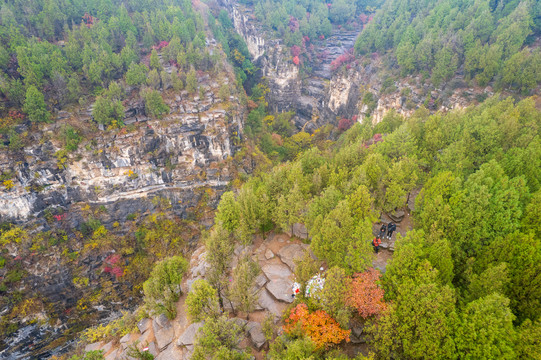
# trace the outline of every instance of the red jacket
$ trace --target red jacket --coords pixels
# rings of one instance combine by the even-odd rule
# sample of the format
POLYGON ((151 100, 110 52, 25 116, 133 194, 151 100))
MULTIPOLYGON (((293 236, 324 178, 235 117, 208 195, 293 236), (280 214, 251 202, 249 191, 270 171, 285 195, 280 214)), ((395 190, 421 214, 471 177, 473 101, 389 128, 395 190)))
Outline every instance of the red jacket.
POLYGON ((381 244, 381 240, 379 238, 375 237, 373 241, 373 245, 376 246, 380 246, 381 244))

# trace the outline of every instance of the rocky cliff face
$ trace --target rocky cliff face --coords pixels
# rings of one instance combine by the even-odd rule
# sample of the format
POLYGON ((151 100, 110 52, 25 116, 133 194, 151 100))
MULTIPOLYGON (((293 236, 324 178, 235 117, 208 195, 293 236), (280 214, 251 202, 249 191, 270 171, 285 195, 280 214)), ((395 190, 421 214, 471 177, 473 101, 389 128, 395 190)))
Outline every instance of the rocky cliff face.
MULTIPOLYGON (((7 181, 0 184, 0 222, 14 222, 29 230, 31 237, 41 237, 35 241, 3 246, 0 271, 0 332, 10 329, 0 336, 0 359, 43 358, 62 353, 80 328, 118 317, 122 311, 140 303, 141 297, 132 298, 137 279, 119 278, 106 269, 108 258, 115 255, 114 246, 103 244, 88 248, 82 238, 82 224, 98 214, 99 222, 121 239, 123 235, 133 237, 138 225, 127 219, 136 214, 162 212, 162 198, 168 199, 167 214, 175 224, 181 224, 180 219, 196 219, 206 225, 210 216, 205 210, 214 208, 231 177, 227 159, 234 154, 241 137, 244 108, 233 95, 225 102, 215 95, 224 83, 234 84, 232 71, 218 81, 202 74, 197 81, 204 90, 203 97, 169 91, 161 93, 171 112, 158 121, 145 116, 144 105, 137 100, 125 100, 125 126, 122 130, 101 128, 91 119, 92 107, 57 114, 56 122, 37 131, 29 127, 20 129, 21 133, 27 132, 24 149, 0 151, 0 172, 7 181), (84 132, 85 139, 74 152, 66 152, 60 134, 63 123, 68 123, 84 132), (21 317, 23 304, 29 316, 21 317), (29 246, 39 243, 42 236, 45 240, 44 245, 29 246)), ((187 248, 198 241, 199 228, 194 225, 178 225, 187 248)), ((132 255, 115 253, 123 258, 120 267, 136 266, 132 255)))
MULTIPOLYGON (((11 171, 13 187, 0 192, 0 221, 24 221, 30 217, 41 217, 45 211, 60 208, 68 211, 72 205, 81 202, 93 205, 102 205, 111 210, 111 218, 120 219, 133 212, 146 210, 150 205, 148 198, 158 194, 171 198, 176 214, 184 215, 187 208, 195 201, 193 189, 201 187, 223 188, 230 179, 224 162, 235 150, 235 142, 242 130, 241 111, 233 97, 228 105, 213 96, 220 85, 207 79, 199 79, 207 84, 205 98, 188 96, 185 91, 166 100, 172 111, 161 120, 151 120, 144 116, 140 104, 132 103, 127 105, 125 124, 130 125, 121 131, 97 131, 91 142, 81 144, 78 151, 63 156, 58 154, 61 145, 54 139, 60 125, 51 125, 42 132, 31 134, 32 144, 20 152, 1 152, 0 157, 0 167, 4 172, 11 171)), ((90 118, 90 109, 61 116, 72 118, 88 127, 95 127, 90 118)))
MULTIPOLYGON (((237 31, 244 39, 256 65, 261 68, 262 74, 268 81, 270 91, 268 96, 268 100, 271 110, 276 112, 287 111, 296 111, 295 121, 297 128, 312 131, 328 122, 335 122, 337 116, 346 116, 351 110, 349 104, 345 105, 329 97, 329 93, 334 85, 331 80, 333 78, 330 65, 334 59, 345 52, 353 46, 358 30, 347 31, 336 28, 329 38, 315 46, 314 53, 321 55, 314 60, 312 72, 308 75, 303 75, 298 66, 293 63, 289 48, 285 47, 279 39, 274 39, 261 28, 251 9, 242 6, 232 1, 224 1, 223 4, 229 11, 237 31)), ((348 87, 355 83, 349 79, 348 87)))
POLYGON ((295 122, 299 130, 312 131, 319 127, 328 123, 337 124, 339 118, 356 118, 360 123, 369 119, 373 124, 380 122, 389 111, 393 110, 400 114, 407 116, 423 105, 431 111, 446 110, 465 107, 473 102, 481 100, 493 94, 491 87, 475 88, 468 86, 461 75, 437 89, 429 85, 419 76, 400 78, 383 70, 382 58, 375 53, 370 57, 353 62, 346 68, 331 72, 331 62, 353 47, 361 28, 348 31, 338 28, 334 28, 331 36, 324 41, 315 43, 314 53, 318 56, 309 64, 313 70, 307 75, 302 73, 297 66, 293 64, 290 52, 279 40, 274 38, 261 27, 251 9, 243 6, 232 0, 225 0, 221 2, 229 11, 237 31, 245 40, 256 64, 261 68, 263 76, 268 80, 270 91, 268 98, 269 105, 272 111, 296 111, 295 122), (367 92, 371 92, 374 99, 370 102, 362 101, 367 92))

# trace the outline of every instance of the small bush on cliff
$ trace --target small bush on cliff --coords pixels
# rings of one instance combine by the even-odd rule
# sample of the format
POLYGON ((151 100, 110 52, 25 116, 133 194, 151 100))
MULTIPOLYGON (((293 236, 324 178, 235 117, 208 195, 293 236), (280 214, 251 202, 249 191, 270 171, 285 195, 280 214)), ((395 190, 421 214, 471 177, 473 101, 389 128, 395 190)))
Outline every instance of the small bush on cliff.
POLYGON ((176 318, 176 308, 175 303, 179 298, 181 293, 181 289, 180 285, 188 266, 187 260, 180 256, 174 256, 157 263, 154 267, 148 280, 143 285, 145 297, 145 304, 148 310, 156 314, 164 313, 170 319, 176 318))

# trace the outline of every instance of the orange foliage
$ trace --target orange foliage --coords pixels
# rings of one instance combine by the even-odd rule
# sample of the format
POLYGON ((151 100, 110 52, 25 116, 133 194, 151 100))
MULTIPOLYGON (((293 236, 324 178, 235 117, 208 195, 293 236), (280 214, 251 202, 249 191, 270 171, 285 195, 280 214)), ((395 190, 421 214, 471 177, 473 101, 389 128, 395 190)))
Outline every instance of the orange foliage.
POLYGON ((284 331, 289 334, 294 333, 300 329, 302 333, 309 337, 314 343, 318 349, 325 347, 328 348, 333 345, 341 343, 344 340, 349 343, 350 330, 343 330, 335 320, 323 310, 318 310, 312 313, 309 312, 307 305, 302 303, 293 308, 284 326, 284 331))
POLYGON ((356 274, 352 282, 349 293, 346 299, 346 304, 351 307, 357 310, 360 315, 364 318, 375 315, 378 315, 385 310, 387 305, 384 301, 384 290, 378 286, 376 282, 378 281, 381 275, 379 271, 371 268, 363 273, 356 274))

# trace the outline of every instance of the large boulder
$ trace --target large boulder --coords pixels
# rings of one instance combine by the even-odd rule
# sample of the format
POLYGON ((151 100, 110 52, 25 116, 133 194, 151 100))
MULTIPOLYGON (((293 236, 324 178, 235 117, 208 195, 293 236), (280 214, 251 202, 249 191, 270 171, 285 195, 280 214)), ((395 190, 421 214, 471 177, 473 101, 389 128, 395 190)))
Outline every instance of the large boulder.
POLYGON ((261 308, 265 309, 276 316, 280 316, 281 312, 275 300, 266 289, 262 289, 260 292, 259 297, 258 304, 261 308))
POLYGON ((178 347, 179 346, 187 346, 192 345, 194 344, 196 335, 198 330, 203 326, 203 322, 197 322, 199 323, 194 323, 188 326, 188 327, 185 331, 179 338, 177 342, 178 347))
POLYGON ((246 330, 254 347, 259 351, 262 348, 266 341, 265 337, 263 333, 261 324, 257 322, 248 322, 247 327, 246 325, 246 330))
POLYGON ((155 335, 157 346, 160 351, 164 349, 173 341, 174 335, 174 330, 173 326, 169 323, 167 323, 164 327, 158 330, 155 334, 155 335))
POLYGON ((302 239, 308 239, 309 237, 308 231, 305 225, 300 223, 294 223, 292 227, 292 232, 294 236, 299 238, 302 239))
POLYGON ((262 267, 263 274, 264 273, 269 280, 275 280, 286 279, 292 275, 292 273, 289 267, 283 264, 267 264, 262 267))
POLYGON ((266 285, 266 289, 270 292, 275 299, 289 303, 293 302, 294 299, 292 295, 293 294, 292 289, 293 281, 287 279, 282 279, 272 280, 266 285))

